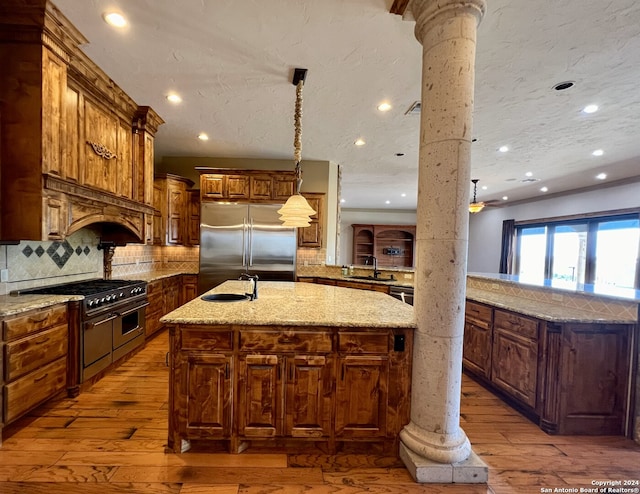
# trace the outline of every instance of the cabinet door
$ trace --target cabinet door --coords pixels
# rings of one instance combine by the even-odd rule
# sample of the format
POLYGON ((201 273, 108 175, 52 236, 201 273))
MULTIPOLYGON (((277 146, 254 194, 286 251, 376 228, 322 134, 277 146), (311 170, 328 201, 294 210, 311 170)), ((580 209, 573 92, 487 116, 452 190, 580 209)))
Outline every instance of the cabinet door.
POLYGON ((466 368, 478 375, 487 379, 491 378, 492 333, 493 321, 493 313, 491 307, 473 302, 466 301, 465 316, 463 355, 463 362, 466 368))
POLYGON ((285 435, 296 437, 321 437, 330 435, 331 423, 331 405, 333 376, 332 367, 332 359, 325 356, 306 356, 305 355, 287 358, 287 378, 285 408, 285 435))
POLYGON ((322 247, 323 204, 324 202, 323 198, 325 194, 321 193, 306 193, 302 195, 307 199, 309 205, 317 212, 310 217, 311 221, 309 227, 298 228, 298 246, 301 247, 318 248, 322 247))
POLYGON ((297 180, 294 173, 292 172, 289 174, 275 174, 273 177, 273 199, 285 201, 297 191, 297 180))
POLYGON ((533 340, 505 330, 499 327, 494 327, 491 378, 492 382, 512 396, 535 410, 536 402, 538 355, 538 347, 537 340, 533 340))
POLYGON ((227 175, 225 178, 226 181, 225 186, 225 197, 231 199, 249 199, 250 195, 250 177, 241 175, 227 175))
POLYGON ((266 438, 281 435, 282 429, 281 409, 282 399, 281 375, 282 371, 282 357, 275 355, 244 355, 239 358, 238 407, 238 435, 247 437, 266 438))
POLYGON ((271 200, 272 196, 272 177, 267 174, 263 175, 255 175, 250 177, 250 198, 256 200, 271 200))
POLYGON ((198 275, 182 275, 182 291, 181 304, 185 303, 192 300, 197 297, 198 275))
POLYGON ((189 206, 188 207, 188 228, 187 241, 189 245, 199 245, 200 237, 200 199, 198 190, 190 190, 188 193, 189 206))
POLYGON ((168 180, 168 215, 167 224, 168 228, 167 235, 167 244, 180 245, 184 244, 185 233, 186 205, 186 191, 182 183, 168 180))
POLYGON ((180 287, 180 276, 173 276, 175 277, 168 278, 163 281, 164 294, 165 308, 165 314, 172 311, 180 306, 180 294, 181 296, 180 287))
POLYGON ((187 360, 183 365, 183 374, 186 378, 186 397, 184 410, 184 417, 179 422, 179 432, 191 438, 204 437, 208 438, 217 437, 222 438, 229 437, 231 432, 231 421, 232 357, 223 355, 195 353, 188 356, 187 360))
POLYGON ((61 143, 64 143, 66 116, 65 108, 67 79, 67 69, 64 61, 48 50, 44 48, 42 63, 43 68, 42 89, 42 160, 43 172, 60 176, 64 174, 62 163, 62 154, 61 143))
POLYGON ((339 361, 339 379, 337 383, 336 423, 336 436, 360 438, 382 437, 386 435, 386 422, 389 364, 387 355, 377 356, 351 356, 341 357, 339 361))
POLYGON ((201 194, 202 200, 215 199, 221 199, 225 197, 224 192, 224 175, 205 174, 207 175, 201 175, 201 194))

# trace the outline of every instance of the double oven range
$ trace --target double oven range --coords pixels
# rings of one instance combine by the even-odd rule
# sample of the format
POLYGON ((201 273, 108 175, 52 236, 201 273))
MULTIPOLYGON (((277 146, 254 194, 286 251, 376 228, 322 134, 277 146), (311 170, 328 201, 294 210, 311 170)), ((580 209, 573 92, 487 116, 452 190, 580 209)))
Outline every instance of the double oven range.
POLYGON ((92 377, 116 361, 144 343, 145 311, 148 305, 145 281, 95 279, 50 286, 37 289, 21 290, 19 294, 36 294, 79 295, 84 296, 79 313, 79 379, 81 383, 92 377))

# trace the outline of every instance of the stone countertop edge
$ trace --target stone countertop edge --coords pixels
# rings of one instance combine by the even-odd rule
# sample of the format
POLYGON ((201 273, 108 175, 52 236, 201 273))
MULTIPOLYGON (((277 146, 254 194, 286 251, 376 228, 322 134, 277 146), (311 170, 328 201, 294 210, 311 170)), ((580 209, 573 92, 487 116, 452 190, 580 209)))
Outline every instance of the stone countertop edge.
POLYGON ((154 270, 147 272, 130 274, 119 276, 114 276, 113 279, 135 280, 144 281, 148 283, 166 278, 183 275, 198 275, 198 270, 154 270))
POLYGON ((5 317, 15 315, 35 309, 45 308, 62 303, 66 303, 70 301, 83 300, 85 296, 75 295, 48 295, 6 295, 0 296, 0 317, 5 317))
POLYGON ((608 324, 635 324, 637 321, 633 319, 622 319, 610 314, 590 312, 580 309, 554 305, 548 303, 497 293, 472 288, 468 288, 466 295, 467 299, 530 316, 550 322, 563 323, 585 323, 608 324))
MULTIPOLYGON (((258 299, 235 302, 207 302, 198 297, 164 316, 160 319, 161 323, 195 325, 292 326, 296 327, 313 326, 338 327, 415 328, 416 324, 412 307, 388 295, 378 292, 307 283, 281 282, 258 282, 258 299)), ((230 280, 220 285, 206 293, 246 293, 250 291, 250 282, 230 280)))

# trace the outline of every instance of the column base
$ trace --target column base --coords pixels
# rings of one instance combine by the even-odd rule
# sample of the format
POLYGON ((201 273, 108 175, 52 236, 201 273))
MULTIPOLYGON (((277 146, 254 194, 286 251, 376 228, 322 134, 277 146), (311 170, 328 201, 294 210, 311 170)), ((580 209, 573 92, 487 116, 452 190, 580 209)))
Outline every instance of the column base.
POLYGON ((451 483, 480 484, 488 482, 488 467, 472 450, 466 460, 455 463, 441 463, 430 460, 418 455, 401 443, 400 446, 400 457, 415 481, 419 483, 451 483))

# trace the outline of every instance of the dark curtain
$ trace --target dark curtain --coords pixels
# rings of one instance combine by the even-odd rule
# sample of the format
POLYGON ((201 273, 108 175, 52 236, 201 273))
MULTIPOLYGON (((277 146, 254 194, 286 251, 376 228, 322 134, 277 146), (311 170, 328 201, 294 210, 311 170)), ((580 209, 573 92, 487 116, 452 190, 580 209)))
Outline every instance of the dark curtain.
POLYGON ((499 269, 499 273, 508 274, 512 274, 512 264, 514 252, 515 236, 515 220, 513 219, 503 220, 502 233, 502 240, 500 264, 499 269))

